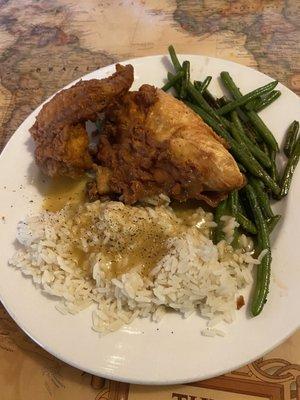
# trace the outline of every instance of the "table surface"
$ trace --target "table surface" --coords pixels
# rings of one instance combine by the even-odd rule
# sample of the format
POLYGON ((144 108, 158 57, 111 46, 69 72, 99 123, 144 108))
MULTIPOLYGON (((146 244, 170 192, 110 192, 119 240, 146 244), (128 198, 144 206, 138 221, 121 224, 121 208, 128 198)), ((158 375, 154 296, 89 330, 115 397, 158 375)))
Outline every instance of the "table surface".
MULTIPOLYGON (((0 151, 23 119, 44 100, 63 86, 86 73, 109 64, 135 57, 165 53, 169 44, 173 43, 178 52, 201 54, 232 60, 255 68, 279 80, 295 92, 300 94, 300 0, 233 0, 142 0, 138 1, 120 0, 111 1, 83 0, 0 0, 0 151)), ((101 379, 75 369, 59 361, 34 344, 16 325, 0 305, 0 398, 4 400, 50 399, 73 400, 127 399, 131 400, 148 399, 250 399, 270 398, 275 399, 300 399, 300 332, 296 333, 283 344, 263 358, 239 370, 225 376, 194 384, 163 388, 131 386, 101 379)))

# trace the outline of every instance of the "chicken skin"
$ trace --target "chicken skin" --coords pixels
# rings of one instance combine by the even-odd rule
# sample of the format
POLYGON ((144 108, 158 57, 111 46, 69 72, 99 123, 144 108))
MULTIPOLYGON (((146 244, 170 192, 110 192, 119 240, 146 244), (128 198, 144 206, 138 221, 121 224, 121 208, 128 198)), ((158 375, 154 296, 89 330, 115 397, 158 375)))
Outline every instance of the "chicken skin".
POLYGON ((71 88, 62 91, 57 94, 47 103, 43 107, 37 117, 34 126, 29 130, 36 143, 35 155, 36 163, 43 171, 46 174, 53 177, 59 175, 75 177, 83 173, 83 171, 92 167, 92 160, 88 150, 89 141, 85 127, 85 123, 88 119, 94 121, 99 113, 103 112, 113 101, 120 98, 127 93, 133 82, 133 68, 131 65, 123 66, 117 64, 115 73, 110 77, 100 80, 95 79, 79 82, 71 88))
POLYGON ((60 175, 75 177, 92 168, 96 171, 96 183, 89 182, 89 191, 94 199, 103 194, 113 194, 126 203, 131 204, 150 196, 163 193, 176 200, 200 199, 215 207, 232 190, 242 187, 246 181, 233 158, 226 148, 227 144, 215 134, 211 128, 197 115, 183 103, 161 90, 149 85, 144 85, 137 91, 129 92, 133 79, 133 69, 132 65, 122 66, 117 64, 115 73, 110 77, 100 80, 81 81, 72 87, 60 92, 44 105, 30 131, 36 143, 35 158, 38 165, 46 174, 52 177, 60 175), (89 149, 89 139, 85 127, 86 120, 95 121, 103 111, 105 115, 103 126, 99 137, 98 152, 92 159, 89 149))
POLYGON ((107 109, 104 130, 100 137, 98 156, 100 166, 97 181, 99 193, 103 194, 111 192, 120 194, 122 200, 126 203, 131 204, 146 197, 161 193, 165 193, 172 198, 182 201, 189 199, 199 199, 204 200, 210 205, 215 206, 232 190, 242 187, 246 181, 233 158, 226 148, 224 143, 203 120, 183 103, 161 90, 149 85, 144 85, 136 92, 129 92, 120 100, 107 109))

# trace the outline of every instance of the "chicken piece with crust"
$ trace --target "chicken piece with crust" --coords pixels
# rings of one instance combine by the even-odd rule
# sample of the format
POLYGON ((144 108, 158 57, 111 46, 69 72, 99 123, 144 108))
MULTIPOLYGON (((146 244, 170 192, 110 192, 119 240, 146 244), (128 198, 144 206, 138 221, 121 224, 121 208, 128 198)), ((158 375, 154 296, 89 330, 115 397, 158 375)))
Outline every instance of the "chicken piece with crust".
POLYGON ((30 130, 32 136, 36 143, 35 158, 38 165, 47 175, 51 176, 64 175, 74 177, 80 175, 83 171, 92 167, 92 160, 89 154, 88 149, 89 142, 85 126, 86 120, 95 120, 98 114, 102 112, 115 100, 120 98, 127 93, 133 81, 133 67, 130 65, 124 66, 117 64, 115 73, 111 76, 102 80, 93 79, 79 82, 70 88, 63 90, 57 94, 47 103, 43 107, 39 113, 33 126, 30 130))
POLYGON ((183 103, 161 90, 149 85, 143 85, 138 92, 128 92, 121 101, 108 108, 104 133, 100 137, 98 157, 101 168, 106 167, 106 172, 104 177, 99 174, 98 189, 101 194, 109 191, 121 194, 121 199, 130 204, 149 196, 161 193, 165 193, 172 198, 182 201, 189 199, 202 199, 214 207, 232 190, 244 186, 245 180, 234 159, 226 148, 226 143, 216 135, 210 127, 197 115, 183 103))

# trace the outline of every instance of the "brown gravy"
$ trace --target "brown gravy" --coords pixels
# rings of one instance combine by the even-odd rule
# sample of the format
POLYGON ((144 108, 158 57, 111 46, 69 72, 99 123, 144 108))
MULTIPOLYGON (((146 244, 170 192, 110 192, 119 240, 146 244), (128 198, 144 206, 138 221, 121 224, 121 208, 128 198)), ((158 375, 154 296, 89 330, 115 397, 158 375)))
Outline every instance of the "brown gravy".
POLYGON ((112 257, 116 261, 113 262, 111 271, 113 276, 117 276, 125 273, 138 266, 140 267, 140 272, 146 277, 149 273, 158 262, 167 252, 167 244, 166 242, 168 238, 164 232, 157 227, 150 224, 145 224, 144 229, 139 231, 139 234, 130 238, 124 243, 124 247, 118 252, 107 251, 108 248, 102 247, 101 251, 112 257))
POLYGON ((76 205, 84 202, 85 198, 85 186, 88 179, 86 176, 76 180, 66 177, 52 178, 44 177, 39 184, 39 189, 44 197, 42 208, 45 210, 54 212, 62 209, 67 203, 76 205))
MULTIPOLYGON (((90 253, 96 253, 101 252, 109 261, 106 266, 107 273, 112 277, 125 273, 137 266, 141 266, 141 271, 143 275, 148 275, 150 271, 167 252, 167 241, 168 237, 162 229, 145 221, 142 225, 137 234, 128 237, 122 248, 117 249, 113 249, 109 246, 103 245, 93 249, 86 253, 77 247, 72 248, 70 254, 70 258, 75 260, 77 264, 84 272, 88 272, 87 260, 90 253)), ((61 210, 67 204, 72 204, 77 205, 85 201, 85 187, 88 177, 86 176, 78 180, 62 177, 53 179, 46 177, 42 177, 38 184, 40 192, 44 195, 43 209, 49 211, 53 212, 61 210)), ((173 203, 172 207, 176 215, 182 220, 184 224, 189 225, 189 221, 199 206, 199 202, 190 202, 186 203, 173 203)))

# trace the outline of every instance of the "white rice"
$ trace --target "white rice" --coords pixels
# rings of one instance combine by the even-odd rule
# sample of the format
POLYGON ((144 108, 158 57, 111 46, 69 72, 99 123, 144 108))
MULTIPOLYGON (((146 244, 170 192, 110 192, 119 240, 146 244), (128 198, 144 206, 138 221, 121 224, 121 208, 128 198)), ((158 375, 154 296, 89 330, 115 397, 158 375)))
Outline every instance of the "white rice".
POLYGON ((60 300, 56 307, 61 313, 76 313, 96 302, 96 307, 92 312, 92 324, 95 331, 105 333, 119 329, 122 325, 131 323, 136 317, 149 317, 158 322, 168 310, 172 309, 187 317, 196 311, 209 322, 207 328, 202 334, 208 336, 223 336, 224 332, 214 327, 222 321, 231 322, 235 319, 236 299, 240 290, 252 283, 251 271, 254 264, 259 264, 264 253, 257 259, 253 258, 251 240, 244 235, 239 238, 240 248, 235 251, 231 246, 234 229, 238 225, 232 216, 222 216, 224 239, 215 246, 209 238, 210 229, 216 225, 213 221, 213 216, 199 207, 189 219, 181 220, 168 205, 168 199, 161 197, 163 204, 152 201, 153 207, 145 206, 130 207, 118 202, 98 202, 84 204, 75 209, 67 206, 59 212, 43 212, 18 224, 17 240, 24 246, 10 260, 11 265, 20 269, 24 275, 31 276, 35 284, 47 293, 56 296, 60 300), (135 247, 135 241, 129 242, 127 238, 138 238, 145 227, 153 227, 163 234, 165 250, 146 275, 140 260, 134 264, 126 252, 135 247), (112 273, 112 266, 117 258, 125 273, 112 273))

